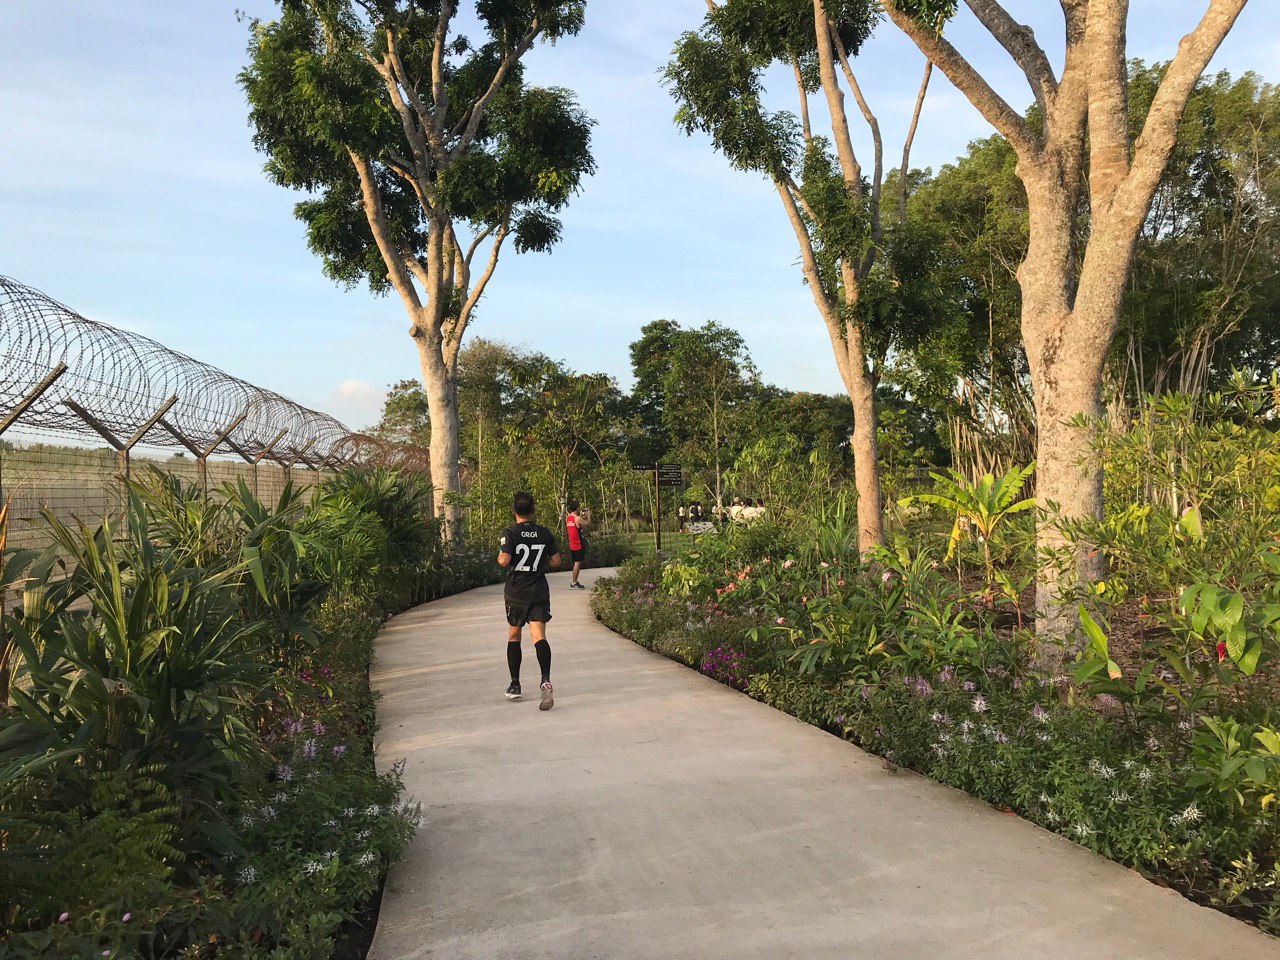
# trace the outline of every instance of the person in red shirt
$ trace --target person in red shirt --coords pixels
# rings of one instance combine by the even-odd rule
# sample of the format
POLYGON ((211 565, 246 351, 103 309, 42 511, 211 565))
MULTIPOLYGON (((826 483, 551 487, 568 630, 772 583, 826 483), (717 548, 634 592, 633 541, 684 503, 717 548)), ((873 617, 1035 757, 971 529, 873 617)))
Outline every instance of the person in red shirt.
POLYGON ((568 509, 565 521, 570 558, 572 563, 572 577, 570 585, 570 589, 586 589, 583 585, 579 583, 579 575, 582 563, 585 557, 585 542, 582 534, 588 524, 579 511, 579 503, 573 499, 567 503, 568 509))

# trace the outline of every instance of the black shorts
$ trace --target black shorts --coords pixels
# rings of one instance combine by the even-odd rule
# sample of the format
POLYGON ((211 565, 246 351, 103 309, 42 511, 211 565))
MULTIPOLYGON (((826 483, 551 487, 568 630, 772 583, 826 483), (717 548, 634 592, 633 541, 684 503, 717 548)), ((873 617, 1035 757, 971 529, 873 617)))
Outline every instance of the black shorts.
POLYGON ((510 597, 505 599, 507 620, 509 626, 522 627, 533 621, 546 623, 551 620, 550 597, 528 598, 510 597))
POLYGON ((569 549, 570 563, 580 563, 584 562, 586 552, 585 547, 575 550, 569 549))

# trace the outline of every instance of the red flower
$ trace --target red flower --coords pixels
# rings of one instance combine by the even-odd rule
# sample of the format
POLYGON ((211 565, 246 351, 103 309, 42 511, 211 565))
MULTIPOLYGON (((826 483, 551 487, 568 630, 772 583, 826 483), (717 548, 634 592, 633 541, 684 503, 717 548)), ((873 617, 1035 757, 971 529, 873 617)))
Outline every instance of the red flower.
POLYGON ((1217 650, 1218 661, 1221 663, 1226 657, 1226 646, 1225 642, 1219 641, 1216 648, 1217 650))

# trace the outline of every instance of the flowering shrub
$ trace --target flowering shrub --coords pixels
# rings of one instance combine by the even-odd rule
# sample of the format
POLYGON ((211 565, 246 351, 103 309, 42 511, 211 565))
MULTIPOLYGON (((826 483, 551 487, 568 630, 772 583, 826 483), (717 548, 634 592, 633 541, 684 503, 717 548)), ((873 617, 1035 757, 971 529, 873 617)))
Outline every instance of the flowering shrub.
POLYGON ((0 594, 20 577, 29 577, 25 604, 3 610, 0 630, 20 648, 13 683, 18 709, 0 712, 0 876, 0 955, 24 958, 113 957, 273 957, 277 960, 329 960, 335 932, 374 893, 387 866, 399 856, 418 823, 417 805, 403 801, 399 771, 379 776, 371 759, 376 704, 367 678, 377 626, 393 605, 490 580, 477 555, 444 553, 436 537, 400 527, 422 524, 417 487, 384 474, 368 485, 352 480, 306 507, 289 490, 273 508, 256 502, 243 488, 207 500, 170 484, 133 491, 128 528, 56 529, 57 546, 43 557, 14 553, 5 558, 0 594), (390 590, 369 569, 407 578, 406 590, 390 590))
POLYGON ((745 656, 742 652, 731 647, 717 646, 706 651, 702 658, 699 669, 702 673, 738 690, 745 690, 748 682, 748 670, 745 656))

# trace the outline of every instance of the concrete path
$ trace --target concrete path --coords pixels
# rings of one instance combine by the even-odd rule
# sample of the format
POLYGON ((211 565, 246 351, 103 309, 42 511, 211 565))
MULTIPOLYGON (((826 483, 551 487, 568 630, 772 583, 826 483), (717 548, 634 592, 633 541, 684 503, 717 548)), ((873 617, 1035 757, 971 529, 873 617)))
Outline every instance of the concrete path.
MULTIPOLYGON (((475 960, 685 958, 734 960, 964 958, 987 960, 1194 960, 1280 958, 1280 942, 1217 912, 1199 907, 1057 836, 913 774, 891 773, 873 756, 628 642, 593 621, 586 592, 571 591, 560 574, 552 579, 555 709, 541 714, 535 697, 507 702, 501 587, 480 589, 416 609, 389 622, 379 639, 373 684, 382 691, 380 764, 405 757, 407 790, 423 803, 424 822, 406 860, 391 870, 371 959, 475 960)), ((536 690, 537 662, 525 649, 525 690, 536 690)))

